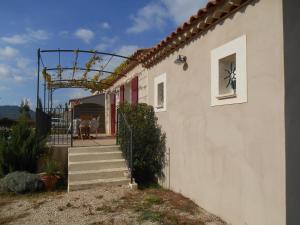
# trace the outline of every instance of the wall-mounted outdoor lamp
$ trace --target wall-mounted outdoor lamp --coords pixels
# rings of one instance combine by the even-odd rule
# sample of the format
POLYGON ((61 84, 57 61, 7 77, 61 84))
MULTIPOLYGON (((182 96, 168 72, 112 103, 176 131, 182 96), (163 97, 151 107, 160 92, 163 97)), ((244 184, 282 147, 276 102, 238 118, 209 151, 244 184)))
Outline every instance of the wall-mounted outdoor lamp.
POLYGON ((187 60, 187 57, 182 55, 178 55, 178 56, 174 62, 174 63, 178 65, 185 64, 187 60))

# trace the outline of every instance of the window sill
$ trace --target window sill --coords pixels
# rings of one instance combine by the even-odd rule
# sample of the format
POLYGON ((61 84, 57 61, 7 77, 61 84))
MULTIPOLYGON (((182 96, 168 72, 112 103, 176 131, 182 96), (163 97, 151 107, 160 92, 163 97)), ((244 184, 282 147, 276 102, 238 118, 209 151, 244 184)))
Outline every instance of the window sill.
POLYGON ((237 98, 236 93, 232 93, 228 94, 224 94, 216 96, 217 99, 220 100, 232 98, 236 98, 236 96, 237 98))
POLYGON ((162 106, 155 106, 154 109, 155 112, 162 112, 166 111, 166 107, 162 106))

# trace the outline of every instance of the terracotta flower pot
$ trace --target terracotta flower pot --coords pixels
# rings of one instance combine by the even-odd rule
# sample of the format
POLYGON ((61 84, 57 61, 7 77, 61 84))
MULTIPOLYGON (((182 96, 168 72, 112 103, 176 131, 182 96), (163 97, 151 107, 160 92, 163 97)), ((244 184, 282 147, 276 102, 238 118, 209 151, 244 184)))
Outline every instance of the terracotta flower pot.
POLYGON ((54 189, 56 186, 57 182, 59 178, 59 176, 55 175, 49 175, 45 174, 40 176, 41 181, 43 182, 47 191, 49 191, 54 190, 54 189))

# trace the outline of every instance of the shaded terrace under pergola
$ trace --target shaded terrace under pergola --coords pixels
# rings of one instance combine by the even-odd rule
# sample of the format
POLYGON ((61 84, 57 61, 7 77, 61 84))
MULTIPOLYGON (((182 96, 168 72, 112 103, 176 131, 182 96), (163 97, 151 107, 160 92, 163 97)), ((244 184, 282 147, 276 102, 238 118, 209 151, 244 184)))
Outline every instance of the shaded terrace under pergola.
POLYGON ((63 49, 43 50, 38 48, 37 55, 37 60, 38 64, 36 104, 37 104, 36 112, 36 117, 37 131, 43 135, 49 135, 54 142, 60 144, 72 144, 73 136, 73 123, 74 115, 72 110, 63 109, 53 106, 53 94, 55 90, 67 88, 80 88, 91 91, 91 93, 101 93, 108 88, 118 79, 125 76, 122 72, 124 68, 128 67, 137 62, 134 56, 130 57, 116 54, 96 51, 75 49, 76 50, 63 49), (54 117, 56 120, 63 121, 62 124, 52 122, 54 117), (55 132, 52 131, 55 124, 60 128, 55 127, 55 132))

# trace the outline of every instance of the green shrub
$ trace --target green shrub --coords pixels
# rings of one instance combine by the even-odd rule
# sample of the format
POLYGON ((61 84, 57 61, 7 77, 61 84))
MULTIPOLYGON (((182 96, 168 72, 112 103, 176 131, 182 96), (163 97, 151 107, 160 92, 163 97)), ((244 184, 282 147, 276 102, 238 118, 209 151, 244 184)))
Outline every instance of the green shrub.
MULTIPOLYGON (((165 134, 161 130, 157 123, 157 118, 155 115, 153 107, 146 104, 129 105, 128 103, 120 104, 119 111, 123 113, 132 127, 133 133, 133 176, 139 184, 147 184, 153 182, 157 182, 157 178, 164 178, 163 170, 165 163, 165 154, 166 150, 165 146, 166 138, 165 134)), ((124 125, 123 120, 119 119, 119 125, 118 138, 124 157, 128 160, 130 157, 127 147, 129 143, 129 136, 124 125)))
POLYGON ((10 172, 17 171, 21 171, 36 172, 38 159, 43 153, 46 145, 45 139, 38 136, 34 129, 30 128, 30 122, 27 116, 22 115, 19 119, 16 125, 13 126, 11 132, 10 137, 6 139, 1 137, 0 142, 0 174, 2 173, 4 175, 10 172))
POLYGON ((0 128, 0 139, 5 138, 3 139, 8 139, 11 134, 11 129, 9 128, 0 128))
POLYGON ((12 173, 7 174, 4 178, 0 180, 0 192, 12 192, 16 193, 21 194, 29 192, 33 192, 41 190, 43 188, 43 184, 40 180, 38 175, 29 173, 27 172, 21 172, 17 171, 12 173))

